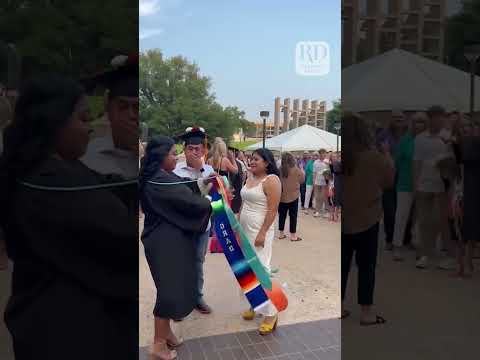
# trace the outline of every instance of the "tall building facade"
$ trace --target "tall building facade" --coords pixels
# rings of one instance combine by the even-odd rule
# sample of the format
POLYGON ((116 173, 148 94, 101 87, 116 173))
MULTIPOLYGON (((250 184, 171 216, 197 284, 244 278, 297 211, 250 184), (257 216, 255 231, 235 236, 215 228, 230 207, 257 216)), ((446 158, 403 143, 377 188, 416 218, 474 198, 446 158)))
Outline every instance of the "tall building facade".
POLYGON ((357 63, 395 48, 399 48, 437 61, 444 62, 444 40, 445 34, 446 0, 342 0, 342 68, 357 63))
POLYGON ((275 98, 274 111, 274 119, 273 130, 275 135, 307 124, 308 125, 321 129, 326 130, 326 117, 327 113, 325 101, 312 101, 308 100, 294 99, 292 103, 291 98, 286 98, 282 101, 280 97, 275 98))
MULTIPOLYGON (((275 136, 275 128, 274 124, 268 123, 267 123, 265 128, 265 132, 266 138, 270 138, 275 136)), ((256 127, 255 132, 255 138, 263 138, 263 124, 257 124, 259 123, 255 124, 256 127)))

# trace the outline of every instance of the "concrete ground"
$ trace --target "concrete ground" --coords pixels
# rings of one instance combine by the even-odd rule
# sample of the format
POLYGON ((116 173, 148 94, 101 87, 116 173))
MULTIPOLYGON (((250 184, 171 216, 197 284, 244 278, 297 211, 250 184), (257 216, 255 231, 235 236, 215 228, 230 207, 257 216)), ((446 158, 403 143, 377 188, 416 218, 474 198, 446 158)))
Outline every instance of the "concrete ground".
MULTIPOLYGON (((289 308, 280 315, 280 324, 290 324, 335 318, 339 316, 340 310, 339 304, 340 292, 339 282, 340 274, 340 224, 302 214, 299 218, 298 233, 304 240, 300 242, 292 242, 287 239, 275 240, 273 252, 273 268, 278 268, 279 272, 275 274, 275 279, 286 286, 286 292, 289 299, 289 308)), ((248 307, 248 303, 239 293, 239 287, 223 254, 208 254, 204 268, 205 274, 204 297, 214 311, 211 315, 202 315, 195 311, 184 321, 174 325, 177 334, 187 339, 252 330, 257 328, 260 320, 252 322, 244 321, 240 315, 248 307)), ((144 255, 143 248, 140 244, 140 347, 149 344, 153 338, 153 318, 152 311, 155 300, 155 288, 144 255)))
MULTIPOLYGON (((391 253, 381 250, 377 272, 376 310, 387 319, 388 323, 380 327, 361 328, 358 322, 359 310, 356 304, 356 273, 353 267, 346 304, 352 311, 352 316, 342 322, 342 359, 402 359, 441 360, 478 358, 480 333, 480 276, 478 272, 480 261, 476 260, 477 271, 472 280, 462 280, 450 278, 447 272, 435 269, 421 271, 414 268, 414 254, 410 253, 406 262, 396 263, 391 260, 391 253)), ((306 322, 310 317, 318 319, 335 317, 338 313, 339 293, 339 236, 336 226, 320 220, 316 223, 310 218, 301 217, 300 222, 301 235, 306 239, 300 243, 291 243, 284 240, 275 242, 274 264, 281 269, 276 278, 288 284, 287 292, 291 303, 289 310, 281 316, 281 324, 293 323, 297 321, 306 322), (309 225, 319 224, 317 230, 312 232, 314 240, 309 239, 309 225), (291 254, 302 254, 301 260, 291 254)), ((176 325, 178 333, 189 338, 197 338, 219 333, 237 333, 255 329, 256 325, 244 322, 238 316, 246 305, 239 297, 230 273, 226 271, 226 263, 221 254, 207 256, 207 298, 214 308, 216 313, 207 317, 194 313, 182 323, 176 325), (233 305, 228 309, 222 299, 232 299, 233 305), (217 286, 212 286, 215 275, 222 281, 217 286)), ((152 327, 151 311, 154 299, 154 289, 143 258, 143 249, 140 248, 141 261, 140 342, 144 347, 152 337, 152 327)), ((10 337, 4 325, 0 320, 0 360, 13 360, 10 337)), ((1 271, 0 276, 0 312, 2 313, 8 296, 10 284, 10 272, 1 271)))
POLYGON ((478 273, 480 260, 474 260, 477 272, 472 279, 467 280, 450 277, 451 271, 437 269, 433 266, 425 270, 415 269, 415 252, 408 252, 405 263, 393 262, 391 252, 384 251, 382 244, 379 250, 379 259, 375 297, 376 312, 384 317, 387 321, 386 325, 366 328, 359 326, 359 308, 356 304, 356 268, 352 268, 346 302, 346 308, 353 311, 348 319, 342 320, 342 359, 386 359, 390 360, 421 359, 449 360, 479 358, 480 322, 480 277, 478 273))

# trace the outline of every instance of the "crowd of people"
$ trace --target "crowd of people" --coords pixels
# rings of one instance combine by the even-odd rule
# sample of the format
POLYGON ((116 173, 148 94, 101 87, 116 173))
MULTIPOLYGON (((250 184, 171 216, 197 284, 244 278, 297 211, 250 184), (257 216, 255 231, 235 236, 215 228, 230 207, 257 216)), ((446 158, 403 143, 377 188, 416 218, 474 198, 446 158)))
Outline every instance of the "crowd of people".
POLYGON ((470 276, 473 271, 472 259, 475 242, 480 239, 474 216, 479 207, 477 186, 473 186, 480 178, 476 169, 478 162, 478 125, 467 116, 456 111, 448 113, 440 106, 433 106, 426 112, 417 112, 409 116, 401 111, 392 111, 392 122, 376 128, 377 145, 390 153, 395 163, 396 178, 393 186, 384 192, 383 197, 386 249, 392 250, 394 260, 401 261, 405 258, 405 246, 416 250, 416 268, 423 269, 428 267, 442 250, 446 255, 437 259, 436 265, 439 269, 454 270, 458 276, 470 276))
MULTIPOLYGON (((284 152, 278 160, 269 149, 259 149, 247 155, 242 151, 229 147, 221 137, 210 139, 202 127, 188 127, 184 133, 174 138, 162 137, 153 137, 146 145, 140 144, 140 152, 144 155, 141 161, 140 178, 141 209, 144 213, 144 226, 142 237, 146 256, 157 290, 157 298, 154 311, 155 332, 152 352, 163 359, 172 359, 176 356, 175 349, 183 342, 172 332, 171 321, 181 321, 194 309, 203 314, 210 314, 213 310, 207 303, 203 295, 204 275, 203 269, 209 241, 211 252, 220 251, 216 238, 208 199, 212 181, 217 177, 227 178, 230 188, 229 193, 232 210, 252 244, 260 261, 270 274, 276 223, 278 218, 279 239, 286 239, 285 228, 286 220, 289 215, 289 238, 294 242, 303 240, 297 235, 298 215, 302 209, 307 215, 315 203, 314 217, 331 214, 332 221, 338 218, 341 201, 341 190, 341 179, 342 173, 339 154, 328 153, 324 149, 312 154, 305 152, 302 158, 284 152), (177 162, 175 140, 183 145, 181 160, 177 162), (158 241, 166 236, 170 238, 180 238, 178 241, 158 241)), ((274 332, 278 322, 278 310, 271 304, 256 311, 248 309, 241 315, 244 320, 253 320, 257 314, 264 317, 259 329, 261 336, 274 332)))
MULTIPOLYGON (((480 237, 480 228, 476 221, 480 203, 480 195, 478 188, 480 177, 480 134, 478 124, 467 116, 456 111, 449 113, 441 106, 433 106, 425 112, 408 113, 397 110, 392 111, 390 121, 370 121, 356 114, 345 113, 342 120, 344 191, 345 198, 342 221, 342 302, 345 296, 352 259, 355 253, 358 270, 358 302, 362 310, 361 321, 363 325, 383 324, 385 319, 372 311, 380 223, 383 222, 386 251, 391 251, 393 261, 403 262, 412 250, 415 254, 415 265, 419 270, 434 266, 439 269, 452 270, 455 277, 470 278, 474 270, 473 259, 480 237)), ((342 309, 343 319, 351 314, 347 309, 342 309)))
MULTIPOLYGON (((175 141, 167 137, 155 137, 147 143, 140 173, 140 189, 141 207, 144 213, 144 227, 141 238, 144 245, 145 253, 157 290, 157 297, 154 311, 155 321, 155 334, 151 352, 161 359, 175 359, 176 349, 183 341, 175 336, 171 327, 171 320, 180 321, 195 309, 204 314, 209 314, 212 310, 203 297, 203 267, 212 225, 209 193, 213 181, 217 176, 227 177, 232 186, 230 193, 232 204, 242 226, 263 265, 270 271, 274 236, 274 224, 277 214, 282 191, 279 173, 272 153, 265 148, 254 152, 248 167, 249 176, 235 180, 247 165, 240 162, 241 155, 234 156, 222 139, 216 138, 209 152, 207 146, 207 136, 204 129, 191 127, 177 139, 183 141, 185 160, 177 163, 175 141), (240 183, 240 189, 234 187, 240 183)), ((256 311, 264 317, 259 329, 259 334, 266 335, 275 330, 278 320, 278 311, 272 303, 256 311)), ((247 320, 253 320, 256 312, 249 308, 242 316, 247 320)))

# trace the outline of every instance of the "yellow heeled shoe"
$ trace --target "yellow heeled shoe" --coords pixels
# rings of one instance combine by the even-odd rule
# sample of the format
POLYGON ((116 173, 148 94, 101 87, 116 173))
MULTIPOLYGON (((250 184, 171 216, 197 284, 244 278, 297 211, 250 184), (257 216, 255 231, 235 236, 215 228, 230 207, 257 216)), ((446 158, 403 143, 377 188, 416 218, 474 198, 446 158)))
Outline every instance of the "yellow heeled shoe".
POLYGON ((255 316, 256 315, 254 310, 253 309, 249 309, 242 314, 242 318, 245 320, 249 321, 254 320, 255 316))
POLYGON ((272 333, 276 329, 278 322, 278 316, 276 316, 274 322, 270 324, 265 322, 265 319, 260 326, 259 330, 259 334, 262 335, 268 335, 272 333))

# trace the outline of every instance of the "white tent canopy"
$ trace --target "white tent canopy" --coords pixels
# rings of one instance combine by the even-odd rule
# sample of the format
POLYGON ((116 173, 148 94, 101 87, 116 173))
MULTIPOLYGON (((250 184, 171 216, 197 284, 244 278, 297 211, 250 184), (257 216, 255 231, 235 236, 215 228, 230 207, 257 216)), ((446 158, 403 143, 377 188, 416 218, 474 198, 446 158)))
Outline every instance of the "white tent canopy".
MULTIPOLYGON (((394 49, 385 53, 349 67, 342 71, 342 107, 347 110, 359 112, 374 111, 390 111, 395 108, 407 111, 419 111, 424 110, 433 105, 441 105, 449 111, 456 110, 464 112, 468 112, 470 108, 470 74, 457 69, 406 51, 398 49, 394 49)), ((480 111, 480 92, 477 92, 475 99, 475 111, 480 111)), ((476 76, 476 88, 480 90, 480 77, 476 76)))
MULTIPOLYGON (((336 151, 337 147, 337 135, 308 125, 304 125, 302 126, 268 139, 267 138, 264 146, 270 150, 283 152, 290 151, 317 151, 323 148, 329 151, 336 151)), ((261 142, 248 146, 247 150, 255 150, 263 146, 262 142, 261 142)), ((339 145, 339 149, 341 146, 341 136, 338 137, 339 145)))

